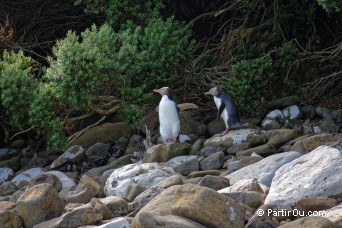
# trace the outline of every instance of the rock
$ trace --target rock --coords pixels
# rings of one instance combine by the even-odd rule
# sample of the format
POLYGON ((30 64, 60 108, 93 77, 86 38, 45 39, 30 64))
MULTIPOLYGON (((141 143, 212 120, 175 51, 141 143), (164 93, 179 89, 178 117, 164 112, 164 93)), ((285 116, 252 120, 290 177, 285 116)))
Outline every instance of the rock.
POLYGON ((210 136, 212 136, 225 130, 225 124, 223 120, 221 118, 220 120, 216 119, 207 124, 208 131, 210 136))
POLYGON ((170 224, 170 227, 202 227, 209 224, 210 227, 217 227, 217 225, 221 225, 221 221, 225 219, 223 227, 227 227, 227 222, 233 223, 234 221, 236 226, 231 227, 243 227, 243 212, 240 206, 228 198, 208 188, 198 186, 190 184, 186 184, 184 185, 175 185, 165 190, 140 210, 133 220, 132 224, 132 228, 139 227, 158 227, 156 221, 170 221, 169 218, 173 218, 178 221, 178 217, 184 221, 184 217, 189 219, 187 223, 179 222, 172 226, 172 221, 165 224, 170 224), (195 222, 193 226, 189 222, 195 222), (196 223, 204 224, 202 226, 196 223), (210 212, 210 216, 206 215, 210 212))
POLYGON ((303 114, 300 108, 296 105, 291 105, 293 106, 290 106, 282 110, 282 112, 285 118, 289 120, 294 120, 299 119, 303 117, 303 114))
POLYGON ((193 172, 189 174, 189 178, 203 177, 207 175, 219 176, 220 175, 220 171, 216 170, 206 170, 204 171, 199 171, 193 172))
POLYGON ((342 134, 319 134, 321 135, 316 135, 306 138, 295 143, 291 148, 291 150, 300 152, 300 153, 304 154, 308 153, 313 150, 322 145, 324 145, 330 142, 336 142, 334 141, 341 142, 342 142, 342 134))
POLYGON ((0 208, 3 210, 13 211, 16 207, 16 203, 15 203, 8 201, 0 201, 0 208))
POLYGON ((58 194, 54 187, 49 184, 40 184, 30 188, 21 195, 17 202, 17 206, 18 214, 22 217, 25 228, 30 228, 37 224, 50 219, 60 216, 62 213, 65 205, 62 198, 58 194))
POLYGON ((265 193, 264 192, 256 179, 242 179, 240 180, 239 180, 234 184, 229 187, 219 190, 218 191, 218 192, 223 194, 235 192, 241 192, 252 191, 261 193, 265 193))
POLYGON ((328 108, 324 107, 317 106, 315 110, 317 115, 321 116, 324 119, 332 119, 332 116, 330 114, 330 110, 328 108))
POLYGON ((275 228, 279 226, 279 224, 275 223, 275 222, 272 218, 272 214, 266 213, 270 210, 273 211, 273 209, 274 209, 272 205, 267 205, 263 204, 265 205, 260 206, 249 220, 250 221, 246 224, 245 228, 275 228))
POLYGON ((105 224, 98 226, 95 227, 99 228, 130 228, 130 223, 124 218, 118 218, 116 219, 115 219, 105 224))
POLYGON ((341 124, 342 122, 342 109, 337 109, 339 110, 335 110, 331 112, 331 116, 332 116, 334 121, 336 122, 334 123, 341 124))
POLYGON ((207 127, 204 123, 195 121, 194 120, 190 118, 186 118, 183 116, 181 116, 181 127, 180 131, 184 134, 188 135, 190 134, 194 134, 198 136, 202 136, 206 135, 207 131, 208 131, 207 127))
POLYGON ((135 183, 141 186, 148 188, 158 183, 167 177, 176 173, 170 168, 157 163, 144 163, 142 164, 131 164, 115 170, 110 176, 107 180, 104 191, 107 196, 117 196, 122 197, 123 192, 127 187, 129 185, 135 183))
POLYGON ((114 216, 121 216, 127 214, 129 207, 128 203, 123 199, 119 197, 115 196, 107 196, 109 197, 101 198, 100 201, 104 204, 105 204, 114 216))
POLYGON ((241 129, 237 130, 233 130, 229 131, 226 135, 223 136, 215 135, 208 139, 204 144, 204 146, 212 146, 228 148, 234 145, 239 144, 246 142, 248 142, 248 138, 254 135, 258 135, 258 131, 254 129, 241 129))
POLYGON ((251 148, 250 143, 248 142, 244 143, 234 145, 227 150, 227 153, 230 154, 235 155, 237 152, 251 148))
POLYGON ((12 177, 13 179, 14 173, 14 171, 12 169, 8 168, 0 168, 0 184, 5 183, 3 182, 9 181, 12 177))
POLYGON ((123 194, 123 198, 128 201, 131 202, 140 194, 146 190, 146 188, 141 186, 137 184, 131 184, 124 190, 123 194))
POLYGON ((140 209, 142 208, 153 199, 163 191, 164 191, 164 188, 158 187, 153 187, 149 189, 148 189, 136 197, 132 203, 131 202, 131 207, 134 209, 140 209))
POLYGON ((85 175, 84 174, 81 178, 79 183, 75 189, 75 190, 70 191, 66 199, 68 203, 87 203, 100 192, 100 185, 91 178, 85 175))
POLYGON ((145 163, 154 162, 166 162, 174 157, 186 155, 189 153, 191 145, 186 143, 175 143, 171 144, 160 144, 150 147, 145 153, 144 157, 144 161, 145 163))
POLYGON ((265 203, 275 205, 279 207, 284 206, 294 206, 295 202, 303 198, 307 197, 330 196, 342 194, 342 177, 340 174, 342 171, 342 152, 334 148, 326 146, 321 146, 313 151, 298 158, 284 165, 278 169, 272 181, 270 191, 265 200, 265 203))
POLYGON ((111 162, 111 163, 104 166, 98 167, 89 170, 84 174, 92 178, 94 178, 100 176, 107 171, 119 168, 121 167, 132 163, 131 158, 132 158, 130 154, 129 155, 125 155, 111 162))
POLYGON ((306 214, 309 212, 326 210, 331 208, 337 205, 337 201, 334 199, 329 198, 325 197, 307 197, 309 198, 304 198, 297 201, 296 206, 296 208, 300 211, 305 213, 306 214))
POLYGON ((298 137, 302 135, 302 130, 298 129, 281 129, 277 130, 267 131, 267 132, 263 134, 269 134, 268 136, 269 140, 268 140, 267 144, 266 144, 252 148, 245 150, 237 152, 236 156, 239 157, 244 156, 248 156, 254 153, 255 153, 264 157, 264 156, 268 156, 275 153, 279 147, 280 147, 289 141, 298 137))
POLYGON ((62 187, 59 193, 65 200, 70 191, 76 187, 76 185, 75 181, 70 178, 65 174, 63 172, 57 171, 50 171, 44 174, 51 174, 57 176, 60 181, 61 181, 62 185, 62 187))
POLYGON ((178 174, 176 174, 166 178, 154 186, 152 187, 157 187, 166 189, 174 185, 180 185, 184 184, 183 180, 183 176, 178 174))
POLYGON ((6 196, 11 195, 18 190, 18 188, 13 182, 9 181, 5 182, 0 185, 0 196, 6 196))
POLYGON ((30 181, 34 178, 45 173, 42 168, 31 168, 21 173, 12 179, 11 181, 19 188, 23 187, 29 184, 30 181))
POLYGON ((0 223, 2 228, 21 228, 22 226, 22 220, 19 216, 19 215, 11 211, 0 209, 0 223))
POLYGON ((93 198, 92 200, 91 198, 90 204, 91 204, 93 208, 98 209, 101 211, 102 211, 104 221, 105 220, 111 219, 115 217, 111 212, 107 206, 97 198, 93 198))
POLYGON ((206 176, 202 178, 198 184, 199 186, 206 187, 210 188, 214 190, 219 190, 227 187, 231 185, 230 184, 229 180, 223 177, 214 176, 208 175, 206 175, 206 176))
POLYGON ((261 193, 252 191, 245 191, 243 192, 238 192, 222 193, 226 196, 238 202, 246 205, 253 208, 257 208, 261 206, 263 202, 263 196, 261 193))
POLYGON ((192 155, 188 155, 190 156, 180 156, 170 159, 165 165, 169 166, 169 167, 173 168, 176 173, 180 173, 182 175, 188 175, 192 172, 197 171, 199 171, 199 165, 198 156, 192 155))
POLYGON ((197 155, 199 157, 207 157, 211 155, 221 151, 225 151, 225 149, 221 147, 210 146, 206 146, 202 148, 197 152, 196 156, 197 155))
POLYGON ((63 154, 55 160, 53 162, 50 166, 51 169, 63 165, 65 162, 70 161, 76 162, 76 163, 84 159, 85 157, 85 151, 83 147, 78 145, 73 145, 75 146, 72 146, 63 154))
POLYGON ((280 129, 283 125, 284 121, 284 117, 285 118, 283 114, 280 110, 277 109, 272 111, 268 114, 266 116, 262 122, 261 124, 262 128, 263 128, 266 130, 276 129, 280 129))
POLYGON ((269 102, 265 105, 268 110, 278 109, 282 109, 289 106, 297 104, 297 101, 295 96, 286 96, 288 97, 284 97, 277 99, 273 100, 269 102))
POLYGON ((109 144, 99 143, 97 143, 93 145, 85 152, 85 155, 88 160, 100 158, 98 157, 105 157, 109 154, 108 153, 110 146, 109 144))
POLYGON ((322 132, 329 133, 335 133, 339 132, 340 128, 337 124, 335 124, 333 120, 329 119, 322 119, 319 123, 318 125, 322 132))
POLYGON ((158 113, 154 111, 149 114, 143 117, 143 118, 140 125, 140 131, 146 134, 146 128, 151 132, 151 136, 152 136, 158 132, 159 132, 159 120, 158 113))
POLYGON ((69 212, 68 212, 57 218, 52 219, 48 221, 40 223, 34 226, 34 228, 43 228, 52 227, 56 228, 73 227, 80 227, 86 225, 94 224, 98 221, 102 220, 103 219, 103 215, 101 210, 93 208, 90 204, 85 204, 87 205, 80 206, 69 212))
POLYGON ((57 192, 61 191, 62 187, 62 183, 56 175, 49 173, 45 173, 35 177, 30 181, 28 186, 31 187, 42 183, 46 183, 50 184, 55 188, 57 192))
POLYGON ((0 161, 8 160, 9 159, 17 155, 17 151, 13 149, 3 148, 1 148, 0 151, 0 161))
POLYGON ((339 225, 335 224, 328 219, 321 217, 305 217, 298 219, 280 226, 280 228, 294 228, 292 227, 299 228, 314 228, 312 227, 319 228, 336 228, 340 227, 339 225))
POLYGON ((174 215, 182 216, 190 219, 200 223, 206 226, 215 227, 244 227, 244 211, 242 207, 234 201, 229 198, 222 195, 211 189, 190 184, 186 184, 179 187, 175 192, 173 196, 173 202, 171 208, 171 213, 174 215))
POLYGON ((10 202, 12 202, 16 203, 17 201, 21 196, 24 192, 25 191, 18 189, 20 190, 18 190, 11 195, 10 198, 10 202))
POLYGON ((328 218, 328 219, 336 224, 342 225, 342 204, 340 204, 332 208, 325 211, 327 213, 322 217, 328 218))
POLYGON ((203 145, 204 141, 203 139, 200 139, 196 140, 194 144, 191 146, 190 150, 189 155, 196 155, 198 151, 200 151, 203 145))
POLYGON ((294 151, 292 152, 287 152, 273 155, 263 159, 260 161, 251 165, 247 166, 232 173, 225 176, 230 180, 231 184, 235 183, 243 177, 247 179, 249 178, 254 179, 254 178, 258 180, 258 182, 267 186, 270 186, 276 171, 285 164, 290 162, 300 157, 302 155, 299 153, 294 151))
POLYGON ((240 158, 237 164, 237 169, 240 169, 253 164, 258 162, 262 160, 264 158, 260 156, 245 156, 240 158))
POLYGON ((304 114, 304 118, 307 119, 311 120, 312 119, 314 118, 316 114, 314 106, 310 105, 308 105, 301 108, 301 110, 302 110, 304 114))
POLYGON ((205 228, 206 226, 201 225, 201 224, 189 219, 180 216, 170 215, 161 215, 157 213, 150 213, 144 212, 139 214, 138 214, 136 219, 134 221, 138 221, 132 225, 132 228, 144 227, 149 228, 165 227, 170 228, 205 228))
POLYGON ((20 166, 20 158, 18 157, 14 157, 8 160, 3 160, 1 161, 0 159, 0 167, 6 167, 11 169, 16 172, 17 171, 19 170, 20 166))
POLYGON ((111 141, 115 141, 121 137, 124 136, 130 136, 132 133, 132 129, 123 122, 119 122, 115 123, 105 123, 87 130, 86 132, 85 132, 79 137, 72 142, 71 145, 80 145, 84 148, 88 148, 93 145, 97 143, 105 143, 111 141))
POLYGON ((140 135, 132 135, 130 139, 129 143, 125 152, 127 154, 132 154, 133 152, 140 151, 144 151, 146 149, 144 143, 144 137, 140 135))
POLYGON ((228 174, 229 174, 236 171, 237 169, 238 171, 238 161, 234 158, 236 157, 232 157, 232 158, 226 161, 226 166, 228 174))
POLYGON ((200 169, 203 170, 213 170, 218 169, 222 167, 223 167, 224 159, 224 153, 222 152, 218 152, 216 153, 211 155, 207 157, 200 162, 200 169))

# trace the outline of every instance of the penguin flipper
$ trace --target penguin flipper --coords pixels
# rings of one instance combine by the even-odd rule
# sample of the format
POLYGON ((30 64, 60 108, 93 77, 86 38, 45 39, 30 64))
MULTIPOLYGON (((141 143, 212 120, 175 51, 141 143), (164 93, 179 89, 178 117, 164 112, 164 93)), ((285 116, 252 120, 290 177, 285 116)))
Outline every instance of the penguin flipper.
POLYGON ((225 108, 225 104, 226 103, 222 102, 218 110, 217 115, 217 119, 220 119, 222 113, 225 108))

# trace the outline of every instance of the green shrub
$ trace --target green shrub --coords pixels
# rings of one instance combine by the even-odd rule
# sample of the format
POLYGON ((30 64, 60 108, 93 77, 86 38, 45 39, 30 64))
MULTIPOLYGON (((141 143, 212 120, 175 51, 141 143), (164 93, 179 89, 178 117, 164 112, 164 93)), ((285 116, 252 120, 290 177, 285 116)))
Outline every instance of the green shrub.
POLYGON ((134 0, 75 0, 75 4, 84 4, 86 12, 94 13, 98 14, 99 13, 105 14, 107 18, 107 22, 117 28, 120 27, 128 21, 130 21, 137 25, 144 25, 149 19, 159 17, 159 10, 164 8, 164 5, 162 4, 163 0, 152 0, 140 1, 138 2, 134 0))
POLYGON ((47 134, 47 144, 49 148, 53 148, 66 149, 67 145, 67 141, 62 125, 62 120, 57 116, 58 112, 57 108, 58 106, 58 102, 55 89, 49 84, 45 83, 40 83, 38 88, 34 95, 34 99, 30 107, 29 112, 29 121, 32 126, 36 126, 36 129, 42 134, 47 134))
POLYGON ((223 85, 223 89, 231 95, 236 102, 240 110, 244 112, 249 114, 254 115, 260 114, 261 110, 261 98, 265 95, 269 88, 269 83, 273 78, 273 74, 271 71, 272 63, 272 59, 269 55, 265 55, 259 58, 248 60, 242 60, 233 65, 232 69, 233 71, 233 77, 227 84, 223 85))
POLYGON ((21 129, 28 126, 28 109, 34 98, 33 94, 37 86, 37 82, 33 75, 31 71, 32 60, 28 57, 25 57, 22 51, 20 51, 17 53, 12 52, 10 53, 5 50, 3 54, 3 60, 0 64, 0 84, 1 102, 10 118, 10 121, 12 125, 21 129))
POLYGON ((338 12, 342 11, 342 1, 340 0, 317 0, 318 4, 324 8, 328 13, 336 11, 337 12, 338 12))
POLYGON ((130 105, 125 105, 122 110, 125 122, 127 124, 133 129, 137 129, 140 127, 140 123, 143 117, 140 111, 135 108, 134 108, 130 105))

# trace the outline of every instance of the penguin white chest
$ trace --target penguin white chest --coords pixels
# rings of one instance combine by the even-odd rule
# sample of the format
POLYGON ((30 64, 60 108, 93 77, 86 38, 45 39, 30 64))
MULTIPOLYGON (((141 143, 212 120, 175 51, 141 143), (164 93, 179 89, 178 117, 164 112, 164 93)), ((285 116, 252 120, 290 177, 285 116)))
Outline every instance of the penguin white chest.
POLYGON ((163 96, 159 104, 159 113, 160 129, 160 133, 163 139, 171 139, 178 136, 180 129, 180 121, 177 109, 176 103, 168 98, 168 96, 164 95, 163 96))
MULTIPOLYGON (((229 119, 228 113, 226 107, 225 107, 221 115, 222 120, 223 119, 226 126, 227 128, 228 126, 228 117, 229 119)), ((215 95, 214 97, 214 101, 218 110, 219 110, 220 106, 221 106, 222 100, 218 98, 215 95)))

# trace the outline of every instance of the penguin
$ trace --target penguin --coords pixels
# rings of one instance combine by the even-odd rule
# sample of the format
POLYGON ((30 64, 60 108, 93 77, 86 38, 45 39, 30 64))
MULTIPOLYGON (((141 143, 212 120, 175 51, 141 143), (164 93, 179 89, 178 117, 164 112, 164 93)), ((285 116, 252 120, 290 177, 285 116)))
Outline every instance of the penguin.
POLYGON ((159 89, 155 89, 152 91, 162 95, 162 98, 159 104, 159 110, 158 108, 160 127, 160 134, 163 140, 164 144, 175 142, 176 142, 180 132, 180 124, 179 111, 177 105, 175 101, 173 101, 173 90, 168 87, 163 87, 159 89))
POLYGON ((204 93, 205 95, 209 95, 213 96, 214 100, 215 103, 218 110, 217 114, 217 118, 220 119, 220 117, 224 120, 226 127, 224 131, 220 133, 220 137, 226 134, 233 128, 242 128, 243 126, 240 120, 237 107, 234 101, 229 95, 222 91, 217 87, 212 87, 209 91, 204 93))

